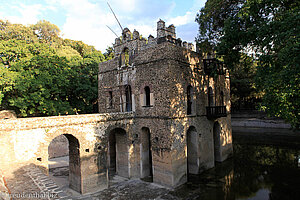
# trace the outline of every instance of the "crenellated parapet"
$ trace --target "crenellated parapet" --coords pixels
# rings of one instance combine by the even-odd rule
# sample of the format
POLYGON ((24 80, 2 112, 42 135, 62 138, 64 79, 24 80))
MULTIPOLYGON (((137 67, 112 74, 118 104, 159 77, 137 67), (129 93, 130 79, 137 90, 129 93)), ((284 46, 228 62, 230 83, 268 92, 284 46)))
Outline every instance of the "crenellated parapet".
POLYGON ((150 34, 147 39, 143 37, 141 37, 138 31, 134 29, 133 33, 127 28, 123 29, 122 37, 116 38, 113 46, 115 51, 115 57, 119 57, 124 53, 128 53, 128 58, 133 58, 137 56, 140 51, 150 48, 154 47, 159 44, 167 42, 173 44, 173 45, 185 48, 191 51, 195 51, 194 46, 192 43, 182 42, 181 38, 176 38, 176 29, 174 25, 172 24, 167 27, 166 26, 164 21, 160 19, 157 23, 157 36, 156 38, 150 34))

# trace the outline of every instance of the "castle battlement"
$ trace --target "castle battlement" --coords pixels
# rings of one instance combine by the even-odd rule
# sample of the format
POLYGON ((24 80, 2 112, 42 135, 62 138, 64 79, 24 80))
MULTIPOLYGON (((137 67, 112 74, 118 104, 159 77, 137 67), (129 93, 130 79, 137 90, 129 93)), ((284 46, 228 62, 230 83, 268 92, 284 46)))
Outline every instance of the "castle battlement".
POLYGON ((180 38, 176 38, 176 27, 172 24, 167 27, 166 28, 165 23, 164 21, 160 19, 157 23, 157 36, 156 38, 150 34, 147 39, 141 36, 137 30, 134 30, 132 34, 128 27, 123 29, 122 37, 119 37, 115 39, 115 43, 113 45, 115 52, 115 56, 117 56, 121 55, 124 50, 128 51, 129 57, 132 56, 137 55, 138 52, 145 49, 150 48, 162 43, 166 42, 171 43, 177 46, 185 48, 189 50, 194 51, 195 49, 193 44, 185 41, 183 42, 180 38))

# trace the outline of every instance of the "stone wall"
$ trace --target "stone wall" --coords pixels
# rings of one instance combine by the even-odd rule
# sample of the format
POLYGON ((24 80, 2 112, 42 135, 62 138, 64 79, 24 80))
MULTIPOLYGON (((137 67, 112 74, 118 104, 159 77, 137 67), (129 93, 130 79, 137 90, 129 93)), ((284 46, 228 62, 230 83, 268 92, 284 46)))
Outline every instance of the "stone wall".
POLYGON ((129 114, 121 115, 116 114, 106 115, 93 114, 95 115, 81 115, 35 118, 26 118, 11 120, 5 120, 5 123, 1 123, 0 128, 0 143, 1 147, 0 156, 0 169, 11 175, 18 169, 30 164, 33 164, 39 167, 47 174, 48 172, 48 160, 49 156, 48 149, 51 142, 54 139, 62 135, 66 136, 70 145, 69 152, 70 150, 70 186, 77 191, 83 193, 91 192, 107 187, 106 166, 107 166, 106 159, 107 157, 106 130, 111 124, 115 124, 116 120, 120 123, 124 119, 124 123, 128 124, 127 117, 133 117, 129 114), (76 148, 76 146, 76 140, 78 144, 76 148))
POLYGON ((49 159, 60 157, 67 156, 69 155, 69 144, 68 139, 63 135, 61 135, 53 139, 49 145, 48 150, 49 159))
POLYGON ((11 110, 4 110, 0 111, 0 121, 2 119, 6 120, 7 119, 16 119, 17 117, 15 112, 11 110))

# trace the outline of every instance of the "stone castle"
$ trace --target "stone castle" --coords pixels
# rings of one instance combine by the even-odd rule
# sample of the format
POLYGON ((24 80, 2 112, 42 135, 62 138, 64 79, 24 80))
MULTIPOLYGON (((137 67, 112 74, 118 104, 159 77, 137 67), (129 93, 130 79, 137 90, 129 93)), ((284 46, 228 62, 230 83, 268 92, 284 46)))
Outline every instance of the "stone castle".
POLYGON ((125 28, 122 35, 122 40, 117 38, 114 45, 115 53, 114 59, 99 64, 99 113, 131 113, 132 124, 124 127, 120 126, 121 120, 116 122, 116 127, 109 134, 109 143, 108 156, 110 169, 122 176, 143 178, 147 176, 153 176, 153 182, 174 187, 186 182, 188 173, 197 174, 208 168, 214 167, 215 161, 224 161, 232 152, 232 147, 230 105, 230 86, 229 75, 221 64, 216 64, 214 59, 203 59, 199 54, 195 52, 192 44, 184 42, 176 38, 175 26, 171 25, 167 28, 164 21, 160 20, 157 23, 157 39, 150 35, 147 40, 140 37, 139 32, 135 30, 131 33, 129 29, 125 28), (210 76, 214 63, 217 67, 214 76, 210 76))
POLYGON ((214 167, 216 161, 221 162, 232 154, 231 118, 230 113, 230 82, 228 72, 221 63, 214 59, 204 59, 199 53, 195 52, 192 44, 184 42, 177 38, 174 25, 166 27, 164 21, 157 21, 157 37, 149 36, 147 40, 141 37, 135 29, 132 34, 129 29, 125 28, 122 34, 122 38, 117 38, 114 45, 115 58, 99 64, 98 84, 99 114, 61 116, 32 118, 7 119, 0 124, 0 169, 14 174, 29 165, 34 165, 41 169, 45 174, 49 174, 48 160, 50 156, 57 154, 49 148, 51 142, 64 135, 68 141, 69 161, 69 183, 71 188, 81 193, 92 192, 109 187, 109 178, 115 174, 128 178, 146 178, 150 177, 153 182, 170 187, 176 187, 186 182, 189 174, 198 174, 207 169, 214 167))

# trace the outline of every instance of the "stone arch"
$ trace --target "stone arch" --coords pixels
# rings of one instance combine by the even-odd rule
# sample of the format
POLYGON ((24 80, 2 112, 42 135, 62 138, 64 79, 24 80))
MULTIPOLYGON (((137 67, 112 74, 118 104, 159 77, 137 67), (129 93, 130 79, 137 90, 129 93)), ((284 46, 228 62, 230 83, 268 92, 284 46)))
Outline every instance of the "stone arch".
POLYGON ((151 136, 150 129, 146 127, 144 127, 141 129, 140 140, 140 162, 141 178, 150 177, 152 181, 153 179, 153 164, 152 157, 151 140, 151 136))
POLYGON ((213 128, 213 136, 214 152, 214 160, 218 162, 221 162, 222 161, 221 157, 222 159, 221 152, 221 127, 219 123, 220 122, 215 122, 213 128))
POLYGON ((69 158, 69 187, 74 190, 80 193, 82 193, 82 183, 81 168, 80 149, 80 143, 79 141, 74 135, 65 133, 65 134, 56 135, 56 137, 53 137, 48 146, 48 156, 49 154, 49 147, 51 144, 51 142, 57 138, 62 136, 63 135, 68 140, 69 158))
POLYGON ((109 131, 108 138, 108 158, 109 174, 112 175, 116 174, 125 177, 129 177, 129 152, 126 131, 122 128, 114 128, 109 131))
POLYGON ((199 161, 198 157, 199 141, 198 134, 196 129, 194 126, 190 126, 188 130, 187 131, 186 136, 187 154, 187 174, 198 174, 199 172, 199 161))

